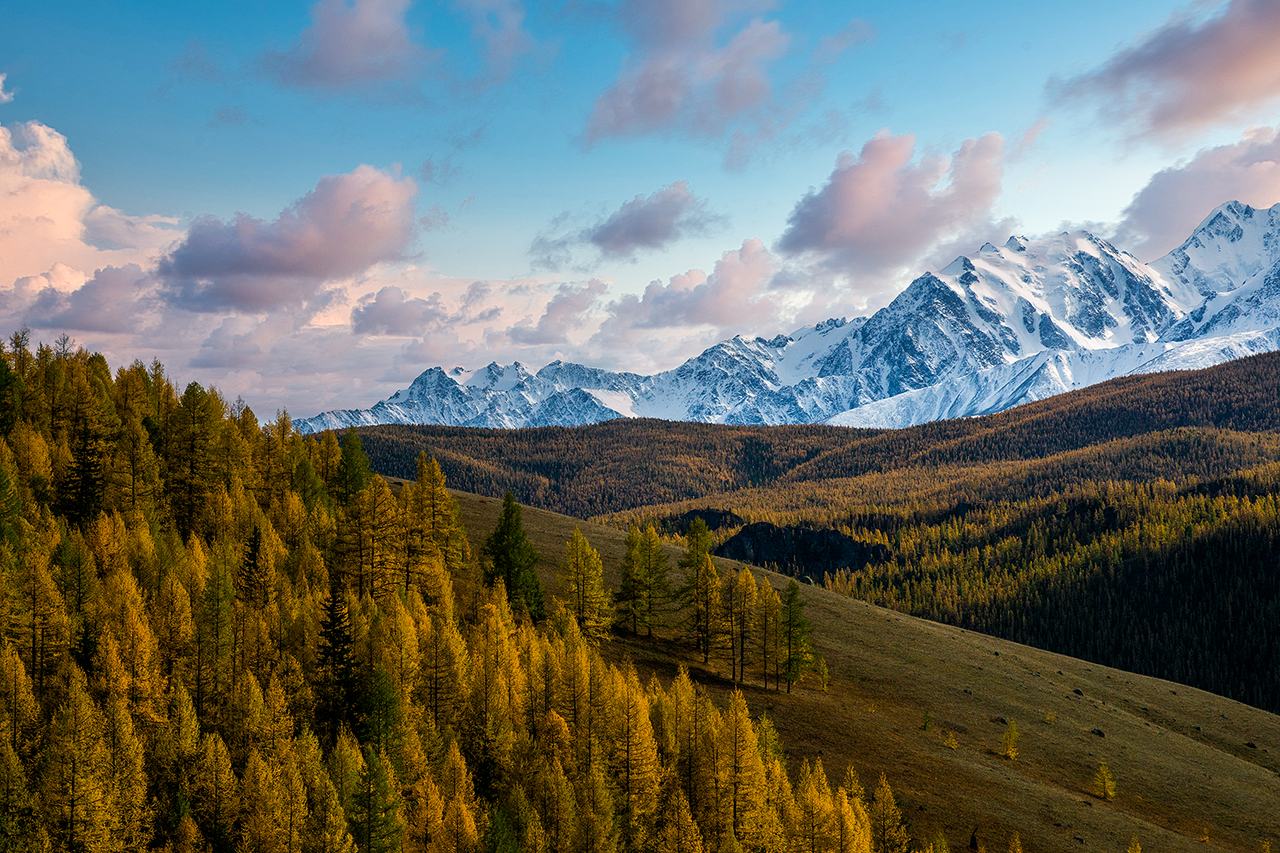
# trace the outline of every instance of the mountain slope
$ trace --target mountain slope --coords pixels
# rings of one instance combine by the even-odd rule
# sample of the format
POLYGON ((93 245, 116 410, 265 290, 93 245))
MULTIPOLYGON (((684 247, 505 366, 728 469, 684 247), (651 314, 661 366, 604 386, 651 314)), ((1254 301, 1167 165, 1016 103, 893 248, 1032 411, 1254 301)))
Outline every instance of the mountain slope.
POLYGON ((587 424, 625 417, 738 424, 827 423, 898 428, 938 419, 985 414, 1127 374, 1202 367, 1280 347, 1280 206, 1260 211, 1232 201, 1212 212, 1179 249, 1149 265, 1086 232, 1068 232, 1035 241, 1012 237, 1000 248, 989 244, 936 272, 922 274, 887 306, 866 318, 831 320, 771 339, 738 337, 719 343, 674 369, 651 376, 614 372, 557 361, 533 372, 520 363, 474 370, 430 368, 405 389, 367 410, 329 412, 294 422, 304 432, 378 424, 434 424, 499 428, 587 424))

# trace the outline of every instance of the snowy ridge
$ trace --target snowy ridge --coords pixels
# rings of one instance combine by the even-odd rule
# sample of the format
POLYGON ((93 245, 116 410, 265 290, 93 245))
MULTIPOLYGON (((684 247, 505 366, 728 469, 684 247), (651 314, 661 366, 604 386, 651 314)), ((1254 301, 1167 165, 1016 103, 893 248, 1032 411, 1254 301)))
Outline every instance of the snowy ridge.
POLYGON ((714 346, 672 370, 650 376, 613 372, 557 360, 532 373, 523 364, 493 365, 472 372, 432 367, 406 388, 366 410, 332 411, 294 422, 301 432, 389 423, 454 425, 499 428, 589 424, 623 416, 741 424, 826 423, 897 428, 938 419, 986 414, 1126 374, 1203 367, 1280 347, 1280 205, 1262 211, 1231 201, 1214 210, 1177 250, 1149 265, 1086 232, 1068 232, 1035 241, 1013 236, 1002 246, 987 244, 936 272, 925 272, 884 308, 869 317, 834 319, 769 339, 736 337, 714 346))

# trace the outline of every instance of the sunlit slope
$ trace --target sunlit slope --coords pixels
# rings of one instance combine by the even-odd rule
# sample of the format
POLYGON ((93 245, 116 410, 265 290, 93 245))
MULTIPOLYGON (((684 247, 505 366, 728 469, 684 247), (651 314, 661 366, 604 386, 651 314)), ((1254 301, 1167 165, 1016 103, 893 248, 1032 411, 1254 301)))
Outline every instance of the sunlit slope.
MULTIPOLYGON (((993 853, 1008 849, 1010 832, 1018 831, 1027 851, 1123 850, 1135 834, 1147 851, 1224 849, 1256 852, 1265 837, 1276 847, 1280 835, 1280 717, 1202 691, 1085 662, 888 611, 814 587, 804 587, 817 650, 829 663, 832 684, 825 695, 809 679, 789 696, 748 685, 743 689, 754 713, 769 713, 795 762, 821 755, 829 775, 838 781, 851 761, 868 789, 886 773, 918 843, 927 843, 942 829, 952 849, 965 849, 975 828, 980 842, 993 853), (1119 783, 1116 801, 1106 803, 1092 794, 1094 774, 1105 760, 1119 783), (1021 734, 1016 762, 998 756, 1007 721, 1013 721, 1021 734), (956 749, 943 744, 948 732, 955 732, 956 749)), ((550 591, 558 589, 554 571, 575 525, 580 526, 604 559, 608 581, 616 588, 623 549, 623 532, 527 507, 523 522, 543 559, 541 574, 550 591)), ((718 672, 707 672, 678 642, 635 642, 620 636, 607 652, 633 658, 645 679, 651 670, 668 679, 680 661, 688 662, 695 678, 721 694, 731 688, 718 672)), ((456 492, 471 539, 478 548, 496 522, 501 501, 456 492)), ((780 590, 788 580, 782 576, 763 573, 780 590)))

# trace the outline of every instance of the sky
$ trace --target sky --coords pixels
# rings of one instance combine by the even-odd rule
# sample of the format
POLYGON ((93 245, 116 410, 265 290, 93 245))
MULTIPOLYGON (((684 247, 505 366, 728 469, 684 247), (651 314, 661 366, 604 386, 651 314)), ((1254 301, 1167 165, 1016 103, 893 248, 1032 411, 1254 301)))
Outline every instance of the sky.
POLYGON ((882 3, 745 0, 321 0, 312 3, 8 2, 0 13, 0 333, 28 326, 33 342, 69 337, 117 366, 159 358, 176 381, 216 385, 229 400, 240 396, 262 417, 372 406, 429 368, 520 362, 535 369, 555 358, 645 374, 667 369, 732 335, 772 337, 830 317, 865 315, 886 304, 914 278, 986 243, 1083 227, 1149 262, 1177 247, 1214 207, 1233 198, 1263 208, 1280 202, 1280 7, 1272 0, 1044 4, 993 0, 882 3))

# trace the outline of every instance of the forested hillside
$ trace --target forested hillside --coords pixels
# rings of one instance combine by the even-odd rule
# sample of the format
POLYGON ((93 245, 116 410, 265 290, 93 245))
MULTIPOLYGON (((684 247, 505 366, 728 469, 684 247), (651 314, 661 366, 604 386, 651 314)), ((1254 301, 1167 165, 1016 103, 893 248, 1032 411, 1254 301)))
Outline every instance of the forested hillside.
MULTIPOLYGON (((845 550, 888 556, 830 574, 831 587, 873 603, 1118 667, 1193 684, 1273 711, 1280 708, 1280 573, 1280 524, 1276 517, 1280 469, 1280 354, 1266 354, 1199 371, 1124 378, 987 417, 881 432, 817 428, 753 428, 618 421, 583 429, 494 432, 382 427, 365 432, 371 445, 403 455, 424 445, 450 454, 464 478, 484 465, 487 479, 470 484, 481 491, 509 487, 536 503, 596 513, 621 525, 637 522, 675 531, 695 512, 732 521, 714 533, 717 542, 726 542, 746 523, 835 530, 852 542, 845 550)), ((772 548, 768 562, 801 574, 805 569, 772 548)), ((752 528, 755 538, 781 543, 799 537, 752 528)))
POLYGON ((514 502, 481 548, 472 547, 437 464, 421 455, 414 480, 396 491, 371 471, 357 435, 300 437, 284 413, 262 426, 250 409, 192 382, 180 394, 159 364, 111 369, 102 357, 65 345, 31 351, 20 333, 0 359, 0 806, 0 850, 382 853, 389 851, 679 851, 762 850, 900 851, 910 842, 884 777, 869 798, 853 775, 831 784, 820 760, 790 762, 768 719, 751 715, 741 691, 715 702, 683 669, 642 683, 626 659, 601 655, 616 619, 637 636, 654 636, 735 683, 750 679, 780 702, 811 663, 799 588, 793 582, 783 599, 745 568, 719 581, 706 537, 694 537, 670 583, 655 531, 634 532, 615 606, 598 553, 577 530, 565 545, 557 600, 545 598, 514 502))
MULTIPOLYGON (((423 451, 438 459, 451 484, 470 492, 498 496, 510 489, 520 501, 580 517, 602 516, 642 506, 692 500, 751 487, 769 487, 909 469, 1044 459, 1074 450, 1180 428, 1204 428, 1256 432, 1280 429, 1280 354, 1265 354, 1206 369, 1122 378, 985 417, 936 422, 904 430, 867 430, 820 426, 741 426, 621 419, 585 427, 490 430, 429 426, 386 426, 363 428, 359 431, 376 470, 390 476, 413 478, 414 458, 423 451)), ((1139 460, 1137 451, 1123 454, 1129 472, 1174 478, 1181 475, 1178 458, 1139 460), (1133 465, 1159 466, 1139 473, 1133 465)))

